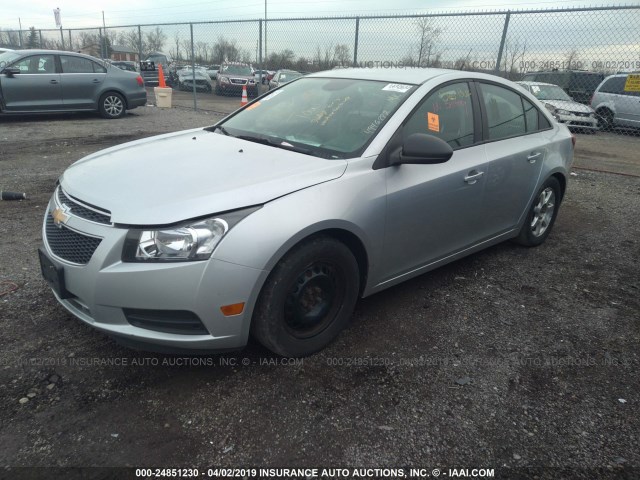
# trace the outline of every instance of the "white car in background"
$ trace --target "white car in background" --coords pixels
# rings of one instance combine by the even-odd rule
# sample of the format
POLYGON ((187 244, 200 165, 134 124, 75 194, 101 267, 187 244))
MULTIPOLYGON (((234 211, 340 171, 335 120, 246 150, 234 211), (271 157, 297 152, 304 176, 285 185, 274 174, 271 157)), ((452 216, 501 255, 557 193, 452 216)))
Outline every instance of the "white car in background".
POLYGON ((572 130, 576 130, 587 131, 595 133, 599 128, 594 109, 587 105, 582 104, 575 101, 560 87, 549 83, 525 81, 515 82, 533 95, 550 111, 557 121, 566 125, 572 130))

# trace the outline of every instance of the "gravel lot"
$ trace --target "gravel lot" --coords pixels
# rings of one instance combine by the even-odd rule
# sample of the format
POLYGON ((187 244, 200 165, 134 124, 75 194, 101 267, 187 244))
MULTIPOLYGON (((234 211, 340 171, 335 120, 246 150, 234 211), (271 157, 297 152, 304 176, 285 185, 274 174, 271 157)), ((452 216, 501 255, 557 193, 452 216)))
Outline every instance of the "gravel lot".
MULTIPOLYGON (((178 108, 169 111, 145 106, 114 122, 87 115, 0 119, 0 189, 28 192, 27 202, 0 202, 0 320, 3 331, 0 353, 0 466, 109 466, 356 467, 495 468, 497 478, 640 478, 640 355, 640 264, 640 178, 576 170, 551 237, 538 249, 525 249, 506 242, 359 302, 352 326, 324 352, 294 363, 279 359, 254 343, 238 354, 190 359, 131 351, 78 321, 59 306, 40 276, 37 254, 43 212, 57 177, 75 160, 98 149, 153 134, 214 123, 220 116, 178 108)), ((614 154, 637 170, 639 137, 623 138, 625 147, 614 154)), ((578 153, 577 163, 597 160, 597 140, 587 154, 578 153)), ((580 136, 578 144, 608 137, 602 136, 580 136)))

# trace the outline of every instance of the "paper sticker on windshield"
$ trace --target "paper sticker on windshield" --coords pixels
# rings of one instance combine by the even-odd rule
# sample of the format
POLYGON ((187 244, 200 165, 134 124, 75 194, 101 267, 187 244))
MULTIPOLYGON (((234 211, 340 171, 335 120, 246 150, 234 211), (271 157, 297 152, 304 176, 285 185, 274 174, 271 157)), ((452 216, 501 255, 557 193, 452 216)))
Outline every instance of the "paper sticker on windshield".
POLYGON ((531 86, 531 89, 533 93, 538 93, 540 91, 540 87, 535 85, 531 86))
POLYGON ((261 105, 261 102, 259 101, 257 102, 256 102, 245 108, 247 109, 244 110, 251 110, 261 105))
POLYGON ((428 129, 437 132, 439 132, 440 128, 439 127, 439 115, 434 113, 428 112, 427 115, 428 125, 428 129))
POLYGON ((385 86, 382 90, 389 91, 393 91, 397 92, 404 93, 412 88, 412 85, 400 84, 390 83, 385 86))

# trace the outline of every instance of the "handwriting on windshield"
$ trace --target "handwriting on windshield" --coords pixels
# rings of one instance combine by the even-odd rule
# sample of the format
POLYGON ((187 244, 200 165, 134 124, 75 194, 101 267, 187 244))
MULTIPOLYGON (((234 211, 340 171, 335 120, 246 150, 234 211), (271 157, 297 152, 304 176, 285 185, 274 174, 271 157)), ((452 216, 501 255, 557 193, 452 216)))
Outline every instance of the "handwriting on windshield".
POLYGON ((347 97, 335 99, 326 106, 324 110, 315 115, 315 117, 311 120, 312 122, 323 126, 327 124, 329 121, 351 98, 350 96, 345 96, 347 97))

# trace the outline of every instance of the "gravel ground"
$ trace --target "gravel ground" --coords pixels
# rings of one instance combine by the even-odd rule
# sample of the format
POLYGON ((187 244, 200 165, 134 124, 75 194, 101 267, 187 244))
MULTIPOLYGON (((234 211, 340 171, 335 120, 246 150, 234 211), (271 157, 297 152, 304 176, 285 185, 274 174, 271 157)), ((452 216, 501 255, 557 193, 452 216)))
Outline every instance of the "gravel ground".
POLYGON ((0 466, 159 466, 306 467, 313 466, 463 468, 496 468, 496 478, 638 478, 640 463, 639 330, 640 186, 639 178, 584 171, 573 176, 554 230, 544 246, 529 250, 506 242, 358 302, 352 326, 323 352, 295 363, 280 359, 253 343, 237 354, 191 359, 130 351, 72 317, 56 302, 40 276, 36 251, 44 209, 57 177, 76 159, 101 148, 152 134, 215 123, 219 116, 177 109, 166 111, 148 107, 135 110, 122 121, 105 121, 90 115, 0 119, 0 189, 27 192, 29 201, 0 203, 0 326, 0 466))

